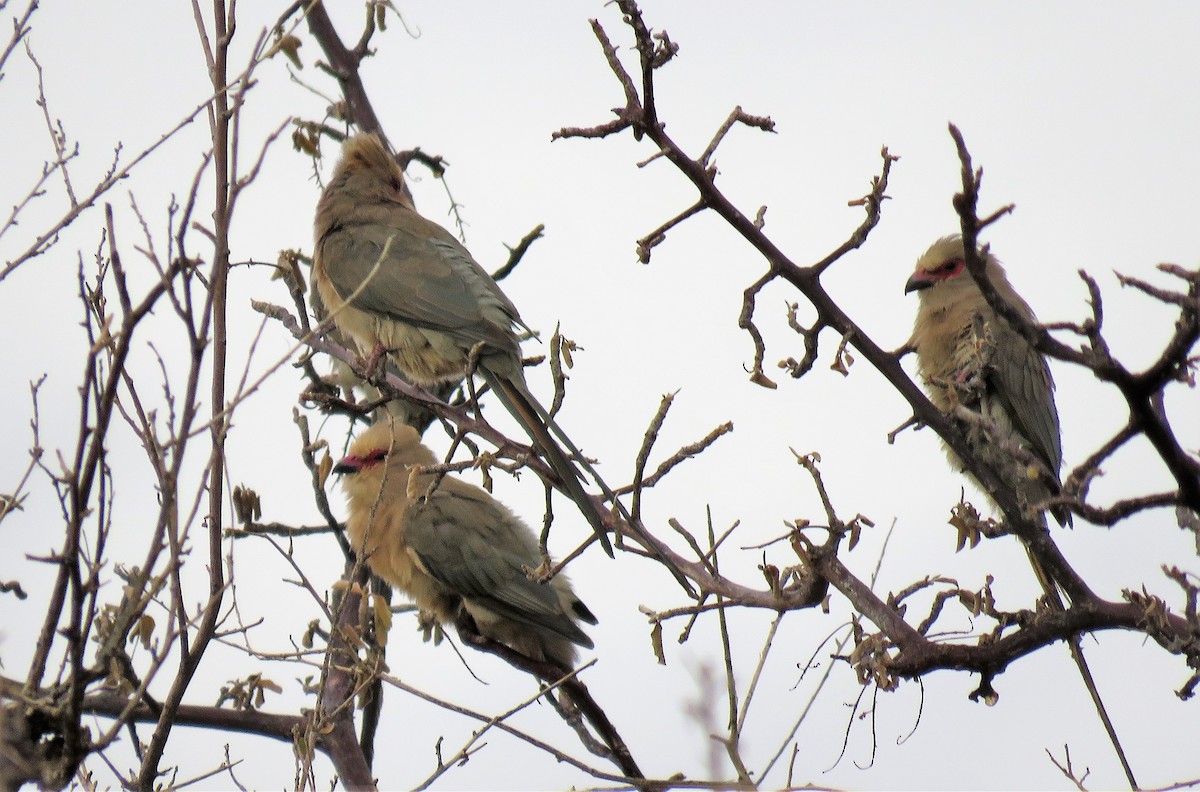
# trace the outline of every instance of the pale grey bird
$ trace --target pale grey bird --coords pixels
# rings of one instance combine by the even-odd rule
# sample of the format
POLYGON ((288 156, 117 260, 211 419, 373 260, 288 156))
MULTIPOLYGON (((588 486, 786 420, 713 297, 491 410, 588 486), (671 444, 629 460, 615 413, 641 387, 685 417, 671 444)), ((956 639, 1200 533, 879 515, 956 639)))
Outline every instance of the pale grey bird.
POLYGON ((384 418, 361 434, 333 470, 341 474, 350 512, 346 528, 351 545, 377 575, 408 595, 420 608, 433 614, 442 624, 455 623, 464 615, 469 616, 480 634, 504 644, 533 659, 552 662, 567 671, 575 667, 576 645, 591 648, 593 643, 576 622, 597 623, 594 614, 577 598, 563 573, 544 584, 532 581, 524 571, 541 565, 537 541, 531 529, 485 490, 447 474, 429 494, 434 474, 414 472, 414 467, 435 465, 437 460, 412 427, 384 418))
MULTIPOLYGON (((918 369, 934 404, 945 413, 960 405, 978 414, 982 420, 969 424, 967 439, 976 454, 991 465, 1031 511, 1060 491, 1059 474, 1062 459, 1059 420, 1054 399, 1054 383, 1044 357, 990 307, 965 267, 963 240, 957 235, 940 238, 921 256, 904 292, 918 291, 919 306, 910 343, 917 353, 918 369), (1044 467, 1029 464, 1017 448, 1040 461, 1044 467)), ((989 253, 984 259, 988 279, 1002 298, 1031 323, 1036 321, 1033 311, 1012 287, 1000 262, 989 253)), ((1052 509, 1060 524, 1069 524, 1071 515, 1065 508, 1052 509)), ((964 466, 947 445, 946 452, 957 470, 964 466)))
POLYGON ((478 348, 478 371, 536 444, 591 525, 607 554, 613 554, 602 517, 592 505, 570 456, 581 456, 526 386, 515 327, 526 328, 516 308, 490 276, 448 231, 418 214, 404 190, 402 170, 375 135, 363 134, 349 139, 316 208, 313 282, 339 330, 352 338, 363 353, 378 356, 385 351, 407 378, 425 388, 464 377, 472 350, 478 348), (550 432, 554 431, 568 447, 565 451, 550 432))
MULTIPOLYGON (((910 344, 917 352, 918 370, 926 384, 933 404, 948 413, 960 405, 980 415, 980 421, 970 423, 965 437, 977 456, 988 463, 1016 493, 1023 506, 1045 528, 1044 510, 1037 508, 1060 491, 1059 471, 1062 457, 1059 419, 1054 400, 1054 384, 1045 358, 989 306, 965 265, 965 247, 960 235, 939 238, 921 257, 904 291, 918 291, 920 303, 910 344), (1039 466, 1021 458, 1023 453, 1041 461, 1039 466)), ((1133 789, 1139 788, 1083 654, 1078 635, 1066 642, 1133 789)), ((1013 288, 998 260, 990 254, 983 256, 987 278, 1001 298, 1029 322, 1037 322, 1032 309, 1013 288)), ((1028 543, 1024 543, 1032 568, 1052 608, 1065 609, 1062 593, 1028 543)), ((1061 505, 1050 509, 1061 526, 1071 524, 1071 513, 1061 505)), ((961 470, 961 460, 946 446, 951 463, 961 470)))

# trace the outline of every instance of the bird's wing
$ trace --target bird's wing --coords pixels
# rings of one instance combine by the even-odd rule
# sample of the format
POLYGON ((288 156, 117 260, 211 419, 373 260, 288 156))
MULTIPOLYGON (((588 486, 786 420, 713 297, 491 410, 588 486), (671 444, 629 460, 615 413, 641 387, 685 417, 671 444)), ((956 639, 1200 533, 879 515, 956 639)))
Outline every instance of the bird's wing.
POLYGON ((522 323, 516 308, 464 247, 444 229, 413 212, 397 209, 392 222, 346 225, 333 228, 318 241, 325 270, 338 293, 362 310, 382 314, 401 322, 446 333, 461 341, 467 350, 479 342, 518 355, 512 325, 522 323))
POLYGON ((1045 461, 1056 478, 1061 464, 1061 445, 1059 421, 1053 397, 1053 380, 1044 358, 1021 336, 996 316, 988 323, 990 337, 987 353, 987 379, 1011 417, 1016 428, 1032 445, 1034 451, 1045 461))
POLYGON ((507 527, 510 520, 485 493, 472 493, 453 486, 456 482, 446 479, 430 499, 410 514, 405 540, 430 575, 465 599, 473 600, 504 618, 554 633, 584 646, 592 646, 590 639, 563 611, 557 592, 551 586, 534 582, 525 575, 522 566, 536 567, 539 559, 523 557, 521 544, 507 527))

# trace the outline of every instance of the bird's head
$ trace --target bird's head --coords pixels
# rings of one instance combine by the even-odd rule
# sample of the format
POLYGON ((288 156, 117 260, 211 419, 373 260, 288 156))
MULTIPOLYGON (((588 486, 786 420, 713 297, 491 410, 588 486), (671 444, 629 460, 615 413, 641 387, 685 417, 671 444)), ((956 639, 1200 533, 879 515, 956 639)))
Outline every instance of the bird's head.
POLYGON ((378 496, 385 477, 396 480, 391 486, 404 487, 408 484, 408 469, 416 465, 432 465, 436 463, 435 455, 420 442, 420 435, 413 427, 384 418, 373 425, 356 438, 351 445, 346 456, 334 466, 333 471, 342 476, 342 485, 351 501, 373 503, 378 496))
MULTIPOLYGON (((954 234, 936 241, 917 260, 917 268, 904 286, 905 294, 916 291, 923 305, 929 302, 952 302, 969 295, 979 295, 979 288, 966 267, 966 251, 960 235, 954 234)), ((1012 290, 1002 267, 994 255, 989 253, 984 259, 984 269, 993 286, 1005 292, 1012 290)))
POLYGON ((354 136, 344 142, 340 159, 324 192, 327 198, 334 195, 343 196, 359 204, 381 204, 398 203, 410 209, 414 207, 404 182, 403 172, 393 157, 375 134, 366 133, 354 136))

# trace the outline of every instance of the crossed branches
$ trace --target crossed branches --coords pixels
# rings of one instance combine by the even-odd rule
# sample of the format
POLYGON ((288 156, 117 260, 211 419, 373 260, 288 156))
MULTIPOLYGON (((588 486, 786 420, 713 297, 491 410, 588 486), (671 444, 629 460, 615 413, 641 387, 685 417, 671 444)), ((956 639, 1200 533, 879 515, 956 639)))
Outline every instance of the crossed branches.
MULTIPOLYGON (((246 627, 225 628, 231 594, 226 562, 224 439, 233 409, 247 389, 230 398, 226 386, 225 290, 231 264, 228 235, 237 200, 257 175, 263 152, 248 168, 239 167, 238 112, 263 58, 293 49, 288 39, 302 18, 326 55, 322 70, 337 81, 343 100, 330 115, 381 135, 383 131, 359 72, 389 4, 369 2, 365 27, 353 47, 342 43, 320 1, 291 2, 275 28, 276 46, 268 50, 264 31, 244 72, 231 78, 227 54, 237 28, 231 14, 217 13, 210 37, 195 8, 214 95, 179 124, 206 113, 214 148, 196 175, 185 207, 171 209, 173 238, 168 256, 158 257, 148 231, 144 247, 157 278, 143 294, 132 294, 109 206, 95 280, 79 277, 88 337, 77 444, 57 471, 41 456, 36 419, 29 471, 42 472, 61 498, 64 544, 47 560, 58 573, 26 679, 0 678, 3 726, 21 720, 30 746, 48 751, 26 777, 53 786, 66 785, 85 755, 102 751, 135 722, 155 725, 130 786, 152 789, 160 780, 162 754, 176 724, 242 730, 294 743, 298 750, 298 785, 314 786, 312 752, 325 751, 348 788, 374 787, 371 757, 382 683, 424 697, 381 669, 388 609, 346 545, 345 583, 330 603, 305 581, 323 616, 309 630, 325 647, 294 652, 288 659, 320 668, 317 705, 310 713, 290 715, 182 703, 208 646, 246 632, 246 627), (121 570, 122 596, 114 605, 98 599, 114 498, 104 441, 115 420, 124 420, 145 446, 159 497, 144 563, 136 570, 121 570), (177 318, 195 362, 182 389, 170 387, 162 359, 165 420, 125 366, 151 311, 177 318), (211 440, 200 486, 191 495, 179 489, 185 445, 199 436, 211 440), (196 608, 180 573, 194 538, 204 552, 206 597, 196 608), (212 228, 192 220, 201 177, 217 183, 212 228), (179 663, 161 702, 148 693, 152 679, 162 679, 168 657, 179 663), (213 245, 205 260, 188 252, 188 230, 197 230, 213 245), (106 732, 93 737, 81 726, 86 712, 112 719, 106 732), (135 664, 125 646, 133 639, 150 657, 135 664), (355 734, 354 704, 366 701, 361 734, 355 734), (167 622, 157 630, 145 621, 156 606, 167 622), (196 406, 207 388, 211 414, 201 417, 196 406)), ((613 119, 597 126, 562 128, 554 138, 601 138, 626 132, 655 145, 643 167, 664 159, 698 190, 694 202, 637 240, 637 256, 645 263, 678 225, 712 211, 763 256, 764 270, 746 287, 738 323, 753 344, 750 380, 775 389, 764 368, 769 341, 755 324, 758 294, 777 279, 791 285, 816 314, 805 326, 793 305, 788 319, 804 350, 780 366, 802 379, 823 355, 822 336, 836 338, 835 365, 852 351, 882 373, 912 410, 913 421, 928 426, 946 441, 998 503, 1006 521, 982 526, 983 535, 1017 534, 1068 595, 1070 607, 1000 611, 987 584, 972 591, 947 578, 927 577, 894 594, 879 594, 841 560, 871 522, 860 515, 847 519, 828 498, 816 455, 796 455, 822 502, 821 525, 798 519, 777 544, 790 554, 786 566, 763 560, 753 586, 724 573, 719 552, 737 525, 702 538, 671 520, 687 551, 677 554, 641 524, 645 497, 664 476, 732 429, 725 423, 653 466, 650 459, 673 398, 666 397, 649 423, 629 482, 615 491, 630 500, 635 530, 618 523, 625 551, 668 559, 695 584, 696 596, 677 609, 646 612, 661 650, 663 624, 675 618, 720 620, 729 686, 729 734, 720 740, 738 775, 734 782, 643 779, 629 747, 614 759, 620 773, 595 767, 522 733, 506 720, 540 693, 500 715, 484 715, 445 701, 436 703, 482 723, 480 731, 430 777, 430 782, 473 754, 480 736, 491 728, 508 732, 597 779, 651 788, 753 785, 738 745, 757 674, 739 709, 726 618, 741 607, 775 611, 771 635, 786 612, 825 605, 834 588, 859 614, 836 656, 854 668, 861 682, 884 690, 942 668, 978 673, 977 698, 996 697, 994 681, 1010 664, 1053 643, 1109 628, 1141 632, 1184 660, 1191 672, 1178 694, 1189 698, 1200 683, 1200 589, 1194 576, 1172 566, 1163 571, 1181 591, 1179 613, 1144 590, 1126 589, 1120 603, 1099 598, 1065 558, 1049 534, 1024 517, 1015 495, 966 445, 960 420, 939 412, 900 366, 904 353, 880 348, 823 287, 823 273, 866 242, 880 219, 896 157, 885 147, 867 193, 849 203, 865 211, 859 228, 821 260, 804 266, 793 261, 766 234, 766 206, 743 212, 717 188, 716 149, 739 125, 774 133, 772 118, 734 107, 699 156, 689 156, 667 133, 656 103, 655 73, 679 56, 676 42, 647 26, 634 0, 616 0, 635 43, 637 69, 628 70, 600 22, 590 24, 625 98, 613 119), (991 620, 990 632, 949 639, 937 629, 946 608, 957 604, 973 616, 991 620), (933 593, 928 611, 918 614, 910 599, 919 592, 933 593)), ((1200 271, 1160 264, 1175 289, 1124 276, 1119 281, 1179 313, 1174 331, 1152 364, 1135 372, 1112 355, 1104 335, 1102 294, 1094 278, 1080 271, 1091 300, 1091 316, 1079 321, 1036 326, 1009 309, 988 285, 975 252, 978 235, 1012 208, 977 216, 981 177, 957 128, 950 128, 963 169, 963 190, 956 198, 971 271, 993 308, 1043 353, 1089 370, 1120 392, 1128 408, 1127 423, 1071 471, 1058 502, 1095 524, 1111 525, 1147 509, 1176 506, 1179 524, 1200 532, 1200 463, 1178 440, 1162 395, 1172 383, 1194 383, 1200 332, 1200 271), (1102 505, 1089 501, 1089 485, 1108 459, 1137 437, 1146 437, 1171 475, 1171 489, 1102 505)), ((374 384, 381 396, 365 405, 339 399, 325 389, 307 357, 311 400, 360 417, 399 399, 420 409, 423 422, 441 421, 474 455, 470 463, 446 463, 439 473, 471 464, 532 471, 551 487, 555 477, 528 445, 506 437, 481 418, 472 399, 425 393, 385 372, 374 384), (471 437, 487 441, 497 450, 481 453, 471 437)), ((69 178, 73 149, 45 111, 57 155, 0 232, 59 175, 69 197, 67 209, 16 258, 0 266, 0 279, 48 249, 65 229, 173 135, 173 131, 122 166, 117 159, 93 189, 77 194, 69 178)), ((242 534, 279 532, 290 537, 339 530, 325 497, 325 463, 300 411, 295 416, 322 526, 304 532, 258 522, 252 492, 233 493, 242 534)), ((309 324, 297 254, 284 261, 298 316, 270 304, 255 305, 307 347, 339 359, 362 378, 372 377, 358 358, 309 324)), ((465 640, 564 690, 580 682, 560 679, 504 648, 467 634, 465 640)), ((323 123, 297 122, 301 149, 320 135, 341 134, 323 123)), ((0 57, 0 68, 29 30, 31 2, 0 57)), ((0 501, 0 520, 19 505, 29 472, 11 496, 0 501)), ((415 148, 405 155, 440 173, 446 163, 415 148)), ((507 272, 539 233, 538 229, 515 247, 507 272)), ((19 582, 0 581, 0 596, 21 592, 19 582)), ((605 718, 598 702, 588 718, 605 718)))
MULTIPOLYGON (((718 144, 736 122, 773 132, 771 121, 736 108, 700 157, 691 157, 667 134, 655 103, 655 72, 673 59, 679 50, 666 33, 651 32, 634 0, 616 0, 634 40, 639 71, 631 76, 599 21, 591 23, 604 56, 624 92, 626 104, 614 110, 617 119, 592 127, 564 127, 554 138, 602 138, 628 130, 638 139, 647 138, 658 148, 651 159, 667 159, 699 191, 697 202, 638 242, 639 256, 644 262, 668 230, 703 211, 713 211, 763 256, 768 270, 746 289, 739 325, 749 333, 755 349, 751 380, 767 387, 776 387, 764 373, 765 340, 753 323, 756 294, 778 278, 793 286, 812 306, 817 317, 810 328, 790 319, 805 343, 803 359, 784 363, 795 378, 807 374, 820 353, 818 338, 826 328, 839 335, 839 359, 848 344, 887 379, 913 410, 914 421, 930 427, 945 440, 1000 506, 1006 521, 997 533, 1015 533, 1029 544, 1035 557, 1063 587, 1073 603, 1067 611, 1040 611, 1001 621, 1000 634, 974 645, 933 640, 910 625, 896 604, 879 598, 838 560, 836 543, 811 547, 799 527, 792 540, 805 568, 835 587, 880 630, 869 637, 881 650, 856 655, 861 679, 889 680, 918 677, 940 667, 980 673, 979 695, 991 694, 991 680, 1013 661, 1051 643, 1090 631, 1119 628, 1144 632, 1200 672, 1200 626, 1190 610, 1184 617, 1170 613, 1162 600, 1126 589, 1124 602, 1109 602, 1096 596, 1060 552, 1050 535, 1023 515, 1014 492, 1003 484, 996 472, 972 454, 956 421, 935 408, 899 364, 906 351, 886 352, 839 307, 820 282, 821 275, 846 254, 862 245, 879 220, 892 164, 899 158, 882 149, 883 167, 866 195, 850 204, 863 206, 867 215, 857 230, 830 254, 812 265, 799 266, 778 249, 763 230, 763 208, 753 218, 732 204, 719 190, 710 160, 718 144)), ((1048 329, 1025 322, 999 300, 993 289, 983 289, 993 307, 1044 353, 1088 368, 1120 389, 1130 406, 1130 424, 1070 474, 1071 490, 1059 500, 1083 516, 1108 524, 1144 509, 1172 505, 1200 512, 1200 465, 1179 443, 1161 406, 1161 390, 1172 381, 1190 381, 1197 364, 1192 352, 1200 333, 1200 274, 1169 264, 1159 268, 1185 282, 1184 292, 1167 291, 1128 277, 1121 281, 1181 311, 1175 332, 1154 364, 1135 375, 1110 356, 1100 333, 1102 316, 1098 286, 1086 273, 1081 273, 1093 296, 1094 318, 1072 328, 1090 344, 1077 351, 1052 338, 1048 329), (1086 485, 1101 463, 1137 433, 1149 438, 1176 480, 1177 491, 1127 500, 1106 508, 1085 503, 1086 485)), ((973 251, 978 232, 1008 212, 1009 206, 981 220, 975 214, 980 174, 974 170, 960 133, 951 127, 963 166, 963 192, 955 198, 968 251, 973 251)), ((979 280, 983 264, 969 252, 968 266, 979 280)), ((1182 690, 1189 693, 1198 682, 1194 674, 1182 690)))

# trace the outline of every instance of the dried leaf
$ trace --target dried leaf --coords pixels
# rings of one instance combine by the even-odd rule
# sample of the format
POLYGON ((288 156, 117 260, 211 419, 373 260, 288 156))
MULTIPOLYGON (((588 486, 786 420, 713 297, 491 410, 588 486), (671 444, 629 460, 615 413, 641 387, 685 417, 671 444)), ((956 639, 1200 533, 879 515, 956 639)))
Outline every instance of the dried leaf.
POLYGON ((292 141, 294 149, 314 158, 320 158, 320 150, 310 135, 305 130, 297 129, 292 132, 292 141))
POLYGON ((261 502, 257 493, 250 488, 238 485, 234 489, 232 498, 236 517, 240 523, 244 525, 261 518, 261 502))
POLYGON ((777 596, 780 594, 781 587, 780 582, 780 571, 777 566, 770 564, 761 564, 759 567, 770 590, 777 596))
POLYGON ((665 655, 662 638, 663 634, 662 622, 655 622, 652 628, 651 636, 652 648, 655 655, 660 665, 666 665, 665 655))
POLYGON ((392 614, 388 603, 385 598, 377 594, 373 594, 371 599, 372 603, 376 643, 380 646, 386 647, 389 633, 392 625, 392 614))
POLYGON ((355 626, 346 624, 348 625, 342 625, 340 629, 343 636, 347 642, 352 648, 359 649, 364 647, 365 643, 362 639, 361 634, 355 626))
POLYGON ((327 449, 322 457, 318 467, 318 474, 319 484, 323 489, 333 466, 332 459, 327 449))
POLYGON ((303 64, 299 58, 298 51, 303 42, 298 37, 288 34, 281 37, 275 46, 275 51, 284 53, 285 55, 297 69, 303 69, 303 64))
POLYGON ((973 505, 968 502, 963 501, 953 507, 948 523, 957 529, 956 552, 961 551, 968 543, 972 549, 978 545, 982 537, 980 516, 973 505))
POLYGON ((152 616, 144 614, 130 633, 129 639, 139 639, 144 649, 149 650, 151 647, 151 640, 156 623, 152 616))
POLYGON ((848 524, 849 534, 848 550, 853 551, 861 537, 861 525, 856 518, 848 524))
POLYGON ((778 388, 777 384, 769 378, 760 370, 753 373, 750 379, 751 382, 758 385, 773 390, 778 388))

